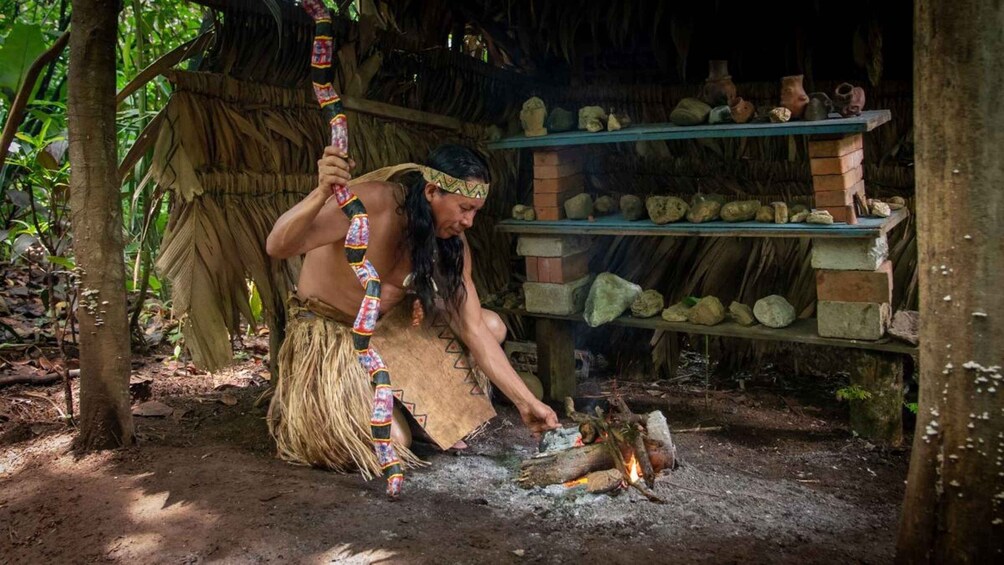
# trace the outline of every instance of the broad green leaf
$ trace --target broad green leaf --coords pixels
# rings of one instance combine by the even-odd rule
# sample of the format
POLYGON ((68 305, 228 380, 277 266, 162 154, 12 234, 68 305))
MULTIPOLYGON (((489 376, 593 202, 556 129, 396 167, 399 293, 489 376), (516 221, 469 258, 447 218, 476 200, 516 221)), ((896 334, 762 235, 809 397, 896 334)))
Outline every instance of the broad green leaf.
POLYGON ((256 285, 251 284, 251 294, 249 303, 255 323, 261 320, 262 306, 262 301, 256 285))
POLYGON ((46 50, 47 45, 40 25, 15 23, 0 49, 0 88, 7 88, 14 92, 18 90, 29 68, 37 57, 46 50))
POLYGON ((73 259, 74 258, 51 255, 47 256, 47 260, 51 263, 58 265, 68 270, 73 270, 75 267, 75 263, 73 259))

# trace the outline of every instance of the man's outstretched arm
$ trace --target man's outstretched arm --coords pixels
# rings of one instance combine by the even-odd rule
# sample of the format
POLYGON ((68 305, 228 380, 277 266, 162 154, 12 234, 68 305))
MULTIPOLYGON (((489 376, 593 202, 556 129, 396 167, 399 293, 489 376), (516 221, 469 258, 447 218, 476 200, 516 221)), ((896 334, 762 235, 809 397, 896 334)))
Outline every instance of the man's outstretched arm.
POLYGON ((557 416, 551 408, 537 399, 513 369, 501 347, 483 320, 480 302, 471 275, 472 262, 468 244, 464 239, 464 267, 463 278, 466 291, 466 299, 459 312, 459 323, 455 324, 461 339, 471 352, 477 365, 486 373, 493 385, 509 398, 518 409, 524 422, 532 432, 537 433, 560 427, 557 416))

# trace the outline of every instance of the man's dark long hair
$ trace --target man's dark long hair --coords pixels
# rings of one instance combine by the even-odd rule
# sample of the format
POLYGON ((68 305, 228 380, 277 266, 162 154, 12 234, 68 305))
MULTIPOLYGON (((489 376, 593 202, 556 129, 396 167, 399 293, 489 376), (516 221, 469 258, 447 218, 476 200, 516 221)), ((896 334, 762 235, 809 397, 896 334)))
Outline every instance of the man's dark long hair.
MULTIPOLYGON (((431 312, 437 294, 443 298, 449 311, 457 312, 467 296, 463 281, 464 257, 464 243, 458 235, 444 240, 436 237, 434 220, 431 207, 423 192, 427 183, 420 173, 414 172, 404 177, 405 197, 401 209, 407 218, 406 241, 410 248, 413 278, 410 290, 416 294, 426 312, 431 312)), ((441 145, 430 153, 425 165, 459 179, 491 182, 488 166, 484 159, 472 150, 458 145, 441 145)))

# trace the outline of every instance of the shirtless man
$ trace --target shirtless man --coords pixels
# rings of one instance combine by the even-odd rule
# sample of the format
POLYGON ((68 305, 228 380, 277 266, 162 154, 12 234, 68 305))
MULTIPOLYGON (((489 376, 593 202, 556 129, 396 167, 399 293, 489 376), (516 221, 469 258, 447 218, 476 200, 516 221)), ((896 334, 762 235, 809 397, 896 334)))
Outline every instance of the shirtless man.
MULTIPOLYGON (((451 317, 453 328, 493 385, 513 402, 527 427, 536 434, 560 426, 553 410, 535 398, 511 366, 500 346, 507 332, 498 314, 482 309, 471 276, 471 255, 464 234, 485 202, 490 179, 486 163, 467 148, 447 144, 431 153, 424 169, 401 176, 402 184, 387 182, 359 182, 351 187, 368 211, 370 230, 368 257, 379 274, 382 284, 381 313, 387 313, 413 292, 424 311, 431 311, 438 297, 451 317)), ((354 317, 365 294, 347 260, 343 248, 349 221, 331 197, 332 186, 348 184, 355 163, 332 147, 327 147, 318 163, 319 175, 318 188, 279 218, 267 240, 267 253, 277 259, 305 254, 297 289, 298 300, 320 302, 337 310, 332 315, 348 320, 354 317)), ((410 437, 399 418, 395 418, 392 434, 396 443, 407 447, 410 437)), ((291 376, 282 374, 283 361, 280 353, 280 384, 291 376)), ((290 457, 313 464, 316 457, 290 457)), ((304 350, 294 355, 304 357, 304 350)))

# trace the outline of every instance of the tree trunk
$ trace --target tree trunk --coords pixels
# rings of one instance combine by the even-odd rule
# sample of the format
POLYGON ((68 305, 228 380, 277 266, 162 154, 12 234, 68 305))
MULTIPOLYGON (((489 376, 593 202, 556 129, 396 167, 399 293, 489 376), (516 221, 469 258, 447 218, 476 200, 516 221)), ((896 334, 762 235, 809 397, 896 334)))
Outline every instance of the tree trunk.
POLYGON ((915 130, 921 325, 920 336, 920 405, 897 548, 897 562, 999 563, 1004 553, 1004 386, 1000 366, 1004 364, 1004 239, 1001 218, 1004 213, 1004 159, 1000 158, 1004 140, 1004 106, 1001 102, 1004 83, 1004 7, 999 3, 959 0, 952 2, 918 0, 915 7, 914 118, 915 130))
POLYGON ((70 202, 75 254, 79 278, 80 299, 77 314, 80 326, 80 433, 74 446, 83 450, 112 448, 133 444, 133 425, 130 411, 128 387, 130 370, 129 336, 127 327, 123 249, 123 222, 117 175, 115 107, 116 43, 118 0, 77 0, 72 3, 68 105, 69 150, 72 169, 70 202))

